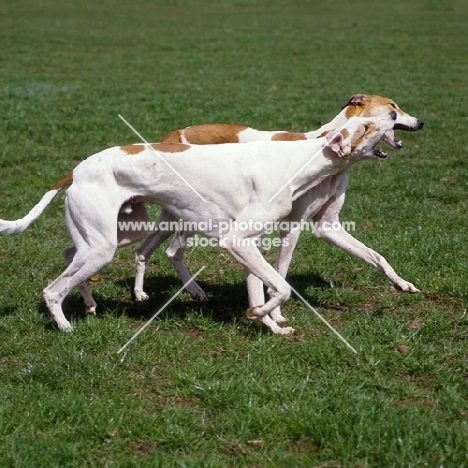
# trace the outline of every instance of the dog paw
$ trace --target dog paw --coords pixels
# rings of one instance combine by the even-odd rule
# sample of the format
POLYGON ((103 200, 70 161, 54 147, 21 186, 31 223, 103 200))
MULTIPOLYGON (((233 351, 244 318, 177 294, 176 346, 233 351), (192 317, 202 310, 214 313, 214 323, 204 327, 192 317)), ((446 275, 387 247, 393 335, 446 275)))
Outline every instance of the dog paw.
POLYGON ((281 335, 290 335, 295 333, 295 329, 291 327, 286 327, 284 328, 279 328, 279 329, 276 334, 281 335))
POLYGON ((288 319, 287 318, 283 316, 278 316, 280 317, 274 317, 273 319, 276 323, 280 324, 278 323, 284 323, 288 322, 288 319))
POLYGON ((205 294, 203 290, 197 284, 192 283, 188 285, 186 289, 187 291, 190 295, 192 299, 197 301, 200 302, 208 302, 208 299, 205 294))
POLYGON ((139 291, 135 290, 134 293, 136 302, 141 302, 149 299, 149 295, 148 295, 143 291, 139 291))
POLYGON ((421 292, 420 290, 416 288, 413 284, 405 281, 402 282, 397 284, 395 284, 395 288, 400 291, 405 292, 412 293, 416 293, 421 292))
POLYGON ((201 302, 208 302, 208 298, 206 297, 205 290, 204 292, 202 288, 199 287, 197 283, 193 282, 189 284, 188 284, 185 289, 189 293, 191 298, 196 301, 201 302))
POLYGON ((87 306, 87 313, 91 315, 96 315, 96 306, 87 306))
POLYGON ((67 332, 72 332, 73 329, 70 323, 66 320, 65 321, 59 322, 57 322, 58 327, 60 331, 67 332))
POLYGON ((285 317, 280 314, 273 314, 273 311, 270 315, 273 320, 277 323, 283 323, 288 322, 288 318, 285 317))
POLYGON ((251 320, 257 320, 264 316, 262 315, 264 314, 259 313, 258 310, 261 307, 252 307, 248 309, 247 308, 245 315, 246 319, 251 320))
POLYGON ((192 295, 191 294, 192 299, 197 301, 200 302, 208 302, 208 298, 206 297, 204 293, 202 294, 197 294, 196 296, 192 295))

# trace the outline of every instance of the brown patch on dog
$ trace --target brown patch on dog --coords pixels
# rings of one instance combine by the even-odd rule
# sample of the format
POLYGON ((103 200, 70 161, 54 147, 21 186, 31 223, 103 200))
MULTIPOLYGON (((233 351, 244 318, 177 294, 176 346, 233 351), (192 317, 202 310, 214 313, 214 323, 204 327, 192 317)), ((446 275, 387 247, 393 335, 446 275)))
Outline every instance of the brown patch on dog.
POLYGON ((345 140, 349 135, 349 131, 346 129, 342 129, 340 132, 342 135, 345 140))
MULTIPOLYGON (((177 143, 154 143, 150 145, 154 150, 166 153, 175 153, 182 152, 190 148, 190 146, 185 144, 177 143)), ((128 155, 136 155, 142 152, 146 149, 146 145, 140 144, 138 145, 130 145, 122 146, 119 148, 128 155)))
POLYGON ((320 134, 318 138, 324 137, 332 131, 328 130, 326 131, 324 131, 321 135, 320 134))
POLYGON ((65 186, 72 184, 73 180, 73 172, 70 172, 58 180, 50 190, 59 190, 63 188, 65 186))
POLYGON ((372 117, 380 115, 386 112, 394 111, 400 114, 403 113, 394 102, 390 99, 375 95, 356 94, 350 97, 343 105, 342 109, 346 109, 345 114, 346 118, 357 117, 357 116, 364 117, 372 117))
POLYGON ((371 100, 368 96, 364 95, 356 95, 351 97, 343 108, 346 108, 345 116, 348 118, 360 116, 364 113, 367 102, 371 100))
POLYGON ((134 155, 138 154, 143 151, 144 151, 145 148, 144 145, 128 145, 124 146, 121 146, 120 149, 129 155, 134 155))
POLYGON ((272 141, 292 141, 305 140, 306 138, 305 134, 299 133, 288 132, 285 132, 281 133, 277 133, 272 136, 272 141))
POLYGON ((347 119, 350 119, 352 117, 359 116, 361 112, 361 109, 357 106, 351 105, 346 108, 346 110, 345 115, 347 119))
MULTIPOLYGON (((208 144, 237 143, 240 141, 238 136, 240 132, 248 128, 247 126, 232 124, 203 124, 189 127, 178 131, 180 140, 182 141, 186 141, 191 144, 203 145, 208 144)), ((164 137, 162 141, 166 141, 166 137, 164 137)), ((170 133, 167 138, 171 135, 170 133)))
MULTIPOLYGON (((360 125, 355 133, 353 134, 351 143, 351 147, 354 148, 358 146, 360 142, 364 139, 366 135, 375 131, 376 125, 371 122, 366 125, 360 125)), ((345 138, 350 133, 345 129, 344 128, 341 132, 345 138)))
POLYGON ((156 144, 151 144, 151 146, 154 150, 166 153, 177 153, 185 151, 189 149, 190 147, 189 145, 178 143, 154 143, 156 144))
POLYGON ((181 143, 181 130, 176 130, 178 131, 174 131, 168 134, 161 139, 161 143, 181 143))

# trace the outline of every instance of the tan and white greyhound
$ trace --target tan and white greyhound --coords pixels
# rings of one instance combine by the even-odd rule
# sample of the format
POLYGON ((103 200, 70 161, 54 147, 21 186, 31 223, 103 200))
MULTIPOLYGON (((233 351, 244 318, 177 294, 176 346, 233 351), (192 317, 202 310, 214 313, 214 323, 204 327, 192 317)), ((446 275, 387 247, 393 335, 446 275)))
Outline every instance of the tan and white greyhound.
POLYGON ((175 218, 194 223, 201 234, 219 239, 222 245, 244 268, 249 276, 254 276, 268 286, 270 297, 266 304, 258 304, 247 310, 247 317, 252 320, 260 319, 273 333, 286 334, 293 332, 292 328, 282 328, 268 315, 290 296, 290 287, 264 259, 257 246, 263 232, 258 223, 265 225, 286 217, 291 211, 293 202, 325 179, 347 170, 353 163, 367 159, 380 159, 387 156, 374 148, 381 138, 394 139, 393 130, 398 113, 392 112, 368 119, 357 117, 347 122, 345 128, 321 138, 290 142, 255 142, 242 145, 233 144, 197 146, 164 143, 149 145, 139 144, 110 148, 91 156, 77 166, 73 172, 73 183, 67 192, 65 203, 66 219, 76 252, 68 267, 59 277, 44 289, 44 297, 49 311, 61 330, 71 331, 71 325, 62 312, 62 303, 67 294, 112 259, 118 244, 117 222, 122 206, 135 198, 160 205, 175 218), (237 223, 255 219, 254 228, 242 230, 231 228, 222 236, 217 229, 207 228, 206 220, 229 220, 237 223))
MULTIPOLYGON (((373 117, 395 110, 397 117, 394 128, 409 131, 417 131, 423 127, 422 121, 407 114, 391 99, 373 95, 357 94, 350 97, 344 104, 341 111, 334 119, 317 130, 304 133, 296 133, 276 131, 262 131, 239 125, 227 124, 213 124, 197 125, 173 132, 163 137, 162 142, 197 144, 242 143, 261 140, 272 141, 294 141, 317 138, 344 126, 348 120, 358 116, 363 117, 373 117)), ((397 289, 408 292, 419 292, 413 285, 399 277, 384 257, 366 246, 344 230, 329 229, 326 227, 339 225, 339 214, 344 202, 348 178, 346 169, 344 171, 329 177, 294 201, 291 211, 280 225, 291 227, 298 224, 300 220, 312 219, 316 227, 315 235, 365 261, 380 270, 394 285, 397 289)), ((173 234, 172 230, 164 229, 153 232, 135 251, 135 300, 143 300, 148 297, 143 290, 144 274, 146 262, 154 250, 173 234)), ((300 229, 282 229, 280 233, 281 239, 275 268, 285 279, 300 233, 300 229)), ((166 253, 185 285, 191 278, 183 262, 183 254, 186 241, 190 233, 178 232, 166 253)), ((250 306, 263 303, 263 288, 254 277, 247 277, 250 306)), ((201 301, 207 300, 205 294, 196 282, 191 281, 188 290, 192 297, 201 301)), ((396 149, 401 148, 401 142, 385 134, 382 139, 396 149)), ((159 222, 168 225, 175 220, 169 213, 163 210, 159 222)), ((278 308, 271 313, 272 318, 279 323, 285 320, 278 308)))

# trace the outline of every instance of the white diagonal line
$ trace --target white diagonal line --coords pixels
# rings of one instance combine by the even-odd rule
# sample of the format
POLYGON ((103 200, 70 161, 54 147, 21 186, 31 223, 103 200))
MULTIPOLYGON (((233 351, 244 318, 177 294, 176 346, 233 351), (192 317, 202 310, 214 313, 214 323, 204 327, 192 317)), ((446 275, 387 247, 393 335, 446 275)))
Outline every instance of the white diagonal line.
POLYGON ((287 284, 296 295, 328 328, 354 353, 357 354, 357 352, 341 334, 335 329, 319 314, 317 310, 310 305, 301 294, 297 291, 270 265, 269 265, 272 270, 276 273, 279 278, 287 284))
POLYGON ((294 293, 300 298, 309 309, 313 311, 318 318, 341 340, 350 350, 356 354, 357 354, 357 352, 342 335, 327 322, 303 297, 303 296, 296 291, 290 284, 289 286, 294 293))
POLYGON ((151 145, 121 114, 118 114, 118 116, 137 136, 144 142, 146 146, 156 154, 157 154, 162 161, 185 183, 202 201, 207 202, 196 189, 176 170, 158 151, 154 149, 151 145))
POLYGON ((118 354, 120 354, 139 334, 146 329, 155 318, 175 299, 186 287, 189 284, 207 267, 203 265, 203 267, 199 269, 197 273, 191 277, 191 279, 184 284, 175 294, 172 298, 165 303, 144 325, 140 328, 126 344, 119 349, 118 354))
MULTIPOLYGON (((282 192, 297 176, 299 174, 309 165, 322 150, 322 148, 320 148, 311 158, 311 159, 304 164, 283 186, 267 201, 270 202, 276 198, 280 192, 282 192)), ((351 117, 342 127, 337 130, 334 130, 334 132, 338 132, 345 128, 347 124, 348 124, 356 117, 351 117)), ((328 142, 325 146, 329 146, 328 142)))

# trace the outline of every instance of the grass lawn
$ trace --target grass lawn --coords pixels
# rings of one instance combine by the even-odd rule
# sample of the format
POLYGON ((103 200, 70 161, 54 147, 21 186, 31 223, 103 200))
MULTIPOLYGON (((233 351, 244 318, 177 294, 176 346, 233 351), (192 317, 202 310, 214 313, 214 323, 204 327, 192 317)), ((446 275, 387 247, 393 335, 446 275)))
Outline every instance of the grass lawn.
MULTIPOLYGON (((146 288, 151 298, 143 304, 134 304, 130 293, 133 283, 133 249, 119 249, 114 260, 89 285, 98 303, 98 316, 87 316, 77 292, 70 295, 63 306, 75 326, 72 334, 60 333, 48 315, 41 290, 64 270, 61 249, 70 245, 61 195, 23 235, 0 237, 0 467, 360 467, 468 467, 468 235, 467 88, 468 6, 464 0, 367 1, 255 0, 124 0, 66 1, 3 0, 0 6, 0 219, 23 217, 50 187, 82 159, 108 146, 139 142, 118 117, 121 113, 147 140, 156 141, 171 130, 198 123, 233 122, 264 129, 309 131, 332 119, 352 93, 371 93, 393 98, 404 110, 426 122, 423 131, 401 135, 403 150, 389 150, 389 160, 353 166, 342 220, 356 222, 354 236, 385 256, 398 273, 423 291, 415 296, 397 292, 379 272, 349 255, 303 232, 287 279, 359 352, 354 356, 295 296, 282 309, 298 333, 291 337, 272 336, 258 324, 242 321, 248 299, 242 270, 223 250, 189 248, 185 259, 192 273, 207 265, 199 279, 210 301, 199 305, 183 293, 121 354, 116 353, 181 286, 161 248, 147 266, 146 288)), ((272 263, 275 251, 265 252, 272 263)), ((150 208, 155 220, 160 209, 150 208)))

